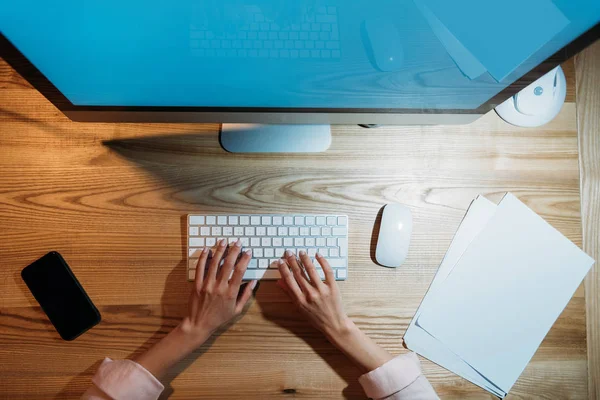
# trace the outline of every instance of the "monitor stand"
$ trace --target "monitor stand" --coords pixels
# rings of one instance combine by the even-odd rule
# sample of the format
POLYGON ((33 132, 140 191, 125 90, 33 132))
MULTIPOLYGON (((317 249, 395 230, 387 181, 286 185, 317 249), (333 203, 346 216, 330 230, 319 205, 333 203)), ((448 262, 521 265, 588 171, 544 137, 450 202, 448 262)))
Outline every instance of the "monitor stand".
POLYGON ((234 124, 223 124, 220 137, 220 143, 225 150, 232 153, 310 153, 327 151, 331 143, 331 125, 292 125, 234 124))

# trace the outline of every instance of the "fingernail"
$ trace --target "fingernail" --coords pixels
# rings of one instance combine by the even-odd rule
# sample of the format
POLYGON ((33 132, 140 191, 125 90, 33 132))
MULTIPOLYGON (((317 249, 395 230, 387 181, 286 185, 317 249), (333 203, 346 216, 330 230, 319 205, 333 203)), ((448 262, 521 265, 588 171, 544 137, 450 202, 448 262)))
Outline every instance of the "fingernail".
POLYGON ((321 258, 323 256, 318 252, 317 251, 316 256, 317 258, 321 258))
POLYGON ((245 253, 250 256, 252 256, 252 250, 248 249, 250 250, 246 250, 245 253))
POLYGON ((235 242, 235 246, 237 247, 241 247, 242 244, 240 239, 239 239, 235 242))
POLYGON ((284 261, 280 259, 279 261, 278 259, 278 264, 279 266, 283 266, 284 265, 284 261))
POLYGON ((306 255, 306 252, 302 250, 298 253, 302 256, 306 255))
POLYGON ((225 239, 221 239, 221 241, 219 243, 219 247, 224 247, 226 246, 226 242, 225 239))
POLYGON ((258 281, 254 280, 252 281, 251 281, 250 285, 251 289, 254 289, 256 287, 257 283, 257 282, 258 281))
POLYGON ((286 256, 284 257, 289 257, 291 256, 291 252, 288 250, 286 250, 284 255, 286 256))
POLYGON ((208 252, 208 248, 206 247, 204 247, 202 251, 202 254, 206 254, 208 252))

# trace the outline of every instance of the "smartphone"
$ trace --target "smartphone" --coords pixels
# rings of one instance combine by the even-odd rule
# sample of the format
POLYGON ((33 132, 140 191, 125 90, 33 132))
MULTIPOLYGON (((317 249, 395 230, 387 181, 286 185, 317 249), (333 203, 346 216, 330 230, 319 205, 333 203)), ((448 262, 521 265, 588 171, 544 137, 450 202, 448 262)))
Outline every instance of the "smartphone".
POLYGON ((65 340, 69 341, 74 339, 100 322, 101 318, 100 314, 74 275, 66 262, 58 252, 52 251, 45 255, 22 270, 21 275, 29 289, 61 337, 65 340))

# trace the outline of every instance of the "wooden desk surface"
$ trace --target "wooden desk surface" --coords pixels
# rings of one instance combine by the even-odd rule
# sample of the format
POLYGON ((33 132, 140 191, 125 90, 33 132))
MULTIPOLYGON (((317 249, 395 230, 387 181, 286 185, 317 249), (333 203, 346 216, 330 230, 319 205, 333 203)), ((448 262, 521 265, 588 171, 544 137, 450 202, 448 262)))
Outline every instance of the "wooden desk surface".
MULTIPOLYGON (((218 146, 218 125, 166 124, 85 124, 71 122, 5 64, 0 65, 0 398, 79 398, 103 357, 122 358, 138 353, 165 335, 184 315, 189 287, 185 275, 185 214, 192 212, 220 213, 241 212, 341 212, 351 216, 349 281, 341 284, 346 309, 359 326, 392 353, 404 352, 401 339, 430 282, 471 200, 480 193, 497 202, 506 191, 511 191, 579 246, 581 230, 577 131, 573 91, 557 120, 539 129, 518 129, 503 122, 492 112, 468 126, 390 127, 368 130, 353 126, 334 126, 333 146, 327 153, 310 155, 228 155, 218 146), (24 266, 51 249, 61 252, 101 312, 104 322, 72 343, 61 341, 21 281, 19 273, 24 266), (401 269, 386 269, 373 264, 373 225, 380 207, 389 202, 401 202, 412 208, 415 224, 409 259, 401 269)), ((172 398, 319 398, 365 398, 357 382, 358 371, 327 341, 300 318, 273 282, 263 282, 248 313, 225 333, 213 339, 182 364, 171 385, 172 398)), ((585 301, 580 287, 511 392, 511 397, 584 398, 587 394, 585 301)), ((423 370, 442 398, 491 398, 485 391, 424 359, 423 370)), ((572 63, 567 64, 567 73, 572 89, 572 63)))

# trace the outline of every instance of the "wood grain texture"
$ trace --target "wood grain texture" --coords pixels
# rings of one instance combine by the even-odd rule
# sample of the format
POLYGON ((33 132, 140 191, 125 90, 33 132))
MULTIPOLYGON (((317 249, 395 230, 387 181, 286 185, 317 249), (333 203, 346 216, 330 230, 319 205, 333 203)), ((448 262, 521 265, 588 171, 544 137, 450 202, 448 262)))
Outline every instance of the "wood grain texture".
MULTIPOLYGON (((0 398, 15 399, 79 398, 103 357, 122 358, 138 353, 165 335, 184 315, 189 287, 185 274, 185 214, 195 212, 338 212, 350 215, 350 279, 342 284, 345 308, 361 328, 392 353, 403 353, 401 338, 421 300, 472 198, 481 193, 496 201, 510 190, 569 238, 581 246, 578 148, 575 104, 567 104, 555 121, 539 129, 521 129, 507 125, 492 112, 468 126, 392 127, 368 130, 353 126, 334 126, 333 146, 327 153, 308 155, 228 155, 218 146, 218 125, 182 124, 87 124, 71 122, 7 66, 0 63, 0 327, 0 398), (103 315, 103 323, 72 343, 61 342, 20 279, 19 270, 51 248, 62 253, 103 315), (394 201, 405 203, 413 210, 415 225, 409 257, 401 269, 384 269, 373 264, 373 225, 380 207, 394 201)), ((357 383, 358 371, 336 350, 300 318, 273 282, 263 282, 252 305, 237 323, 192 355, 167 380, 172 398, 318 399, 365 398, 357 383)), ((578 290, 510 394, 514 398, 585 398, 587 394, 586 326, 584 292, 578 290)), ((424 359, 423 370, 442 398, 491 399, 488 393, 424 359)), ((573 74, 567 74, 571 86, 573 74)))
POLYGON ((586 278, 585 285, 587 324, 589 399, 600 399, 600 276, 598 265, 600 258, 600 112, 600 40, 578 55, 576 61, 577 83, 577 111, 579 138, 581 189, 583 240, 583 249, 596 260, 596 264, 586 278))

